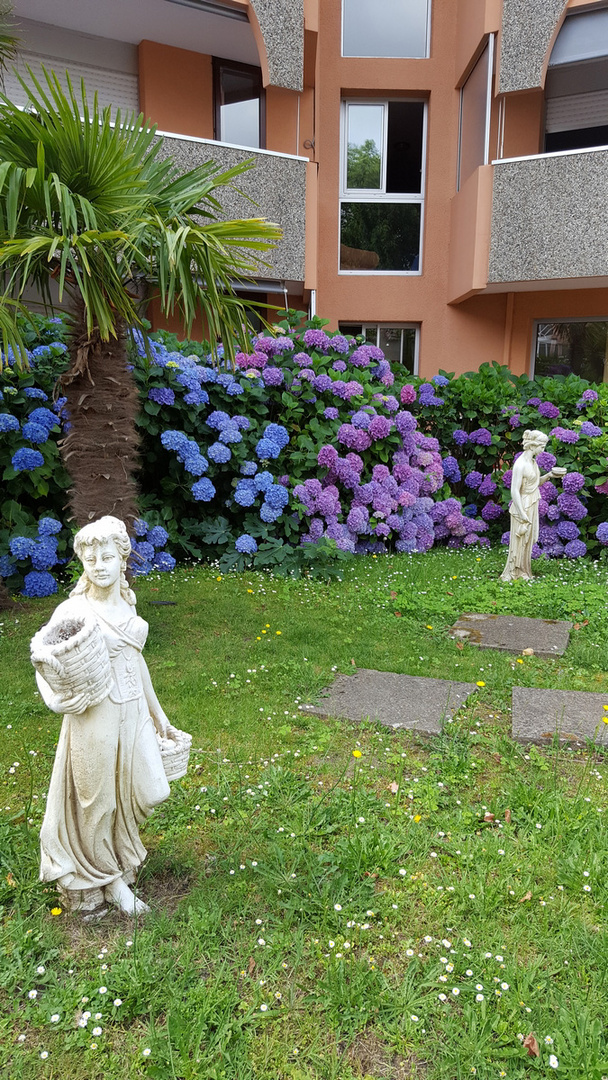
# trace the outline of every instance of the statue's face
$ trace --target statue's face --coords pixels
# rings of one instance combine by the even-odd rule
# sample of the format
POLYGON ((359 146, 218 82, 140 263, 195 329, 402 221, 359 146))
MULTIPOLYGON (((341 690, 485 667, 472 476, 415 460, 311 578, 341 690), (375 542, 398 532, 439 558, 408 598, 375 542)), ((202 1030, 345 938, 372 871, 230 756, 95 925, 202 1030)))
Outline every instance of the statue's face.
POLYGON ((96 543, 86 546, 82 558, 84 571, 88 579, 94 584, 102 588, 108 588, 120 579, 121 567, 121 557, 113 541, 109 540, 100 544, 96 543))

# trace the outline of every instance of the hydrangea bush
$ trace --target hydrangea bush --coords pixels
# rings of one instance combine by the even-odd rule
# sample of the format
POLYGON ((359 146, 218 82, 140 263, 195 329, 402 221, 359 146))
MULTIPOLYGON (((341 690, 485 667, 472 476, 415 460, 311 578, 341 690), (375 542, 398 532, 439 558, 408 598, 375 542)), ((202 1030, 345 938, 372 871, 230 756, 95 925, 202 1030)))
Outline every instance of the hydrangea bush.
MULTIPOLYGON (((141 399, 140 519, 134 541, 133 572, 171 569, 175 557, 220 558, 223 566, 268 565, 293 567, 357 553, 424 552, 438 542, 454 546, 489 543, 507 539, 510 472, 525 427, 541 428, 550 436, 546 453, 539 458, 544 471, 556 462, 569 470, 563 482, 543 486, 538 555, 576 557, 599 550, 608 543, 607 386, 593 387, 574 376, 528 381, 495 364, 457 378, 443 371, 427 382, 394 370, 378 348, 364 341, 325 331, 320 319, 297 327, 289 317, 272 333, 258 335, 247 353, 238 353, 234 370, 212 366, 204 343, 182 342, 165 332, 132 335, 131 360, 141 399)), ((63 520, 69 479, 60 462, 57 443, 68 421, 55 382, 66 366, 64 321, 30 319, 30 370, 18 370, 10 359, 0 379, 0 456, 6 497, 1 505, 0 571, 12 587, 37 596, 56 587, 54 574, 70 544, 70 528, 63 520), (50 518, 61 525, 55 534, 57 561, 43 566, 42 551, 14 541, 42 542, 39 523, 50 518)))

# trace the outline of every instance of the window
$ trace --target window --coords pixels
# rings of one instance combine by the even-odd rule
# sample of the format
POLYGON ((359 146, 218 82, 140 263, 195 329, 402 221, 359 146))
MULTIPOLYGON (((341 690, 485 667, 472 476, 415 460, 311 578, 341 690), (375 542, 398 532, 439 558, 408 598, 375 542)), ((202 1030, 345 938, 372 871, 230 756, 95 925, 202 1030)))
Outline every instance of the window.
POLYGON ((545 119, 545 152, 551 152, 608 145, 608 9, 601 9, 596 11, 574 14, 566 18, 555 43, 549 62, 545 87, 546 108, 545 119))
POLYGON ((430 16, 430 0, 347 0, 343 0, 343 57, 423 58, 429 56, 430 16))
POLYGON ((239 63, 213 58, 215 116, 215 139, 227 143, 257 148, 265 147, 265 99, 260 69, 239 63))
POLYGON ((492 89, 494 34, 490 36, 488 43, 461 89, 460 100, 460 121, 457 189, 461 187, 466 180, 479 166, 489 163, 489 142, 492 89))
POLYGON ((425 105, 422 101, 396 100, 392 101, 352 101, 343 103, 341 204, 340 209, 340 272, 365 272, 419 273, 424 179, 425 105))
POLYGON ((570 321, 538 322, 536 329, 533 376, 550 376, 575 374, 592 382, 608 381, 608 321, 576 319, 570 321))
POLYGON ((363 324, 339 323, 340 333, 354 336, 363 335, 368 343, 376 345, 380 347, 391 364, 400 364, 408 374, 416 374, 418 369, 418 358, 419 326, 415 324, 388 325, 384 324, 363 324))

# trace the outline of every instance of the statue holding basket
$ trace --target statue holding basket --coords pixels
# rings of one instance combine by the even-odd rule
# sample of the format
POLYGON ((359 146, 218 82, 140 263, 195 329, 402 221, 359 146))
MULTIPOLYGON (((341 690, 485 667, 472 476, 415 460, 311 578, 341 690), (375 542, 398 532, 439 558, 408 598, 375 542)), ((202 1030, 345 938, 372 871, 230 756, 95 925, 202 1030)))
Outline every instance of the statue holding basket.
POLYGON ((131 546, 124 523, 109 515, 82 528, 76 535, 73 547, 83 566, 83 574, 67 600, 59 605, 48 623, 32 638, 31 653, 41 697, 53 711, 64 714, 41 832, 41 880, 56 882, 67 908, 85 912, 94 910, 107 899, 128 915, 149 910, 130 888, 147 853, 139 836, 139 825, 170 795, 169 780, 185 774, 192 737, 171 726, 155 694, 142 652, 149 626, 136 612, 134 595, 124 576, 131 546))

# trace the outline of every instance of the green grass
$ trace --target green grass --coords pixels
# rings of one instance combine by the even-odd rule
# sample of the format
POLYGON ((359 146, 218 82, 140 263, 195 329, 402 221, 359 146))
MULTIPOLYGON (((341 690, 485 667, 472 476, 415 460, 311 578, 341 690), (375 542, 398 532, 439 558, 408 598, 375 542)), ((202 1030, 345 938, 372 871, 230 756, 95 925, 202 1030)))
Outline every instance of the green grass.
POLYGON ((30 602, 4 617, 0 641, 2 726, 0 1076, 16 1080, 125 1080, 144 1076, 170 1080, 377 1080, 560 1077, 600 1080, 608 1071, 603 1025, 608 1008, 606 765, 602 749, 521 748, 510 740, 510 693, 513 685, 605 691, 608 705, 606 564, 541 563, 533 585, 498 582, 505 552, 435 552, 422 556, 358 560, 340 582, 295 581, 250 574, 223 576, 211 568, 184 570, 138 582, 138 610, 151 624, 146 656, 157 692, 171 720, 194 735, 190 770, 141 833, 150 852, 138 885, 154 912, 136 927, 112 913, 95 926, 51 912, 57 898, 37 881, 38 834, 60 721, 36 697, 27 644, 58 600, 30 602), (302 710, 338 672, 353 672, 353 665, 485 684, 439 738, 424 743, 408 733, 320 720, 302 710), (453 642, 447 627, 465 610, 572 619, 576 627, 564 658, 516 657, 453 642), (521 1040, 534 1031, 541 1057, 528 1057, 521 1040), (92 1012, 85 1028, 77 1026, 84 1010, 92 1012))

